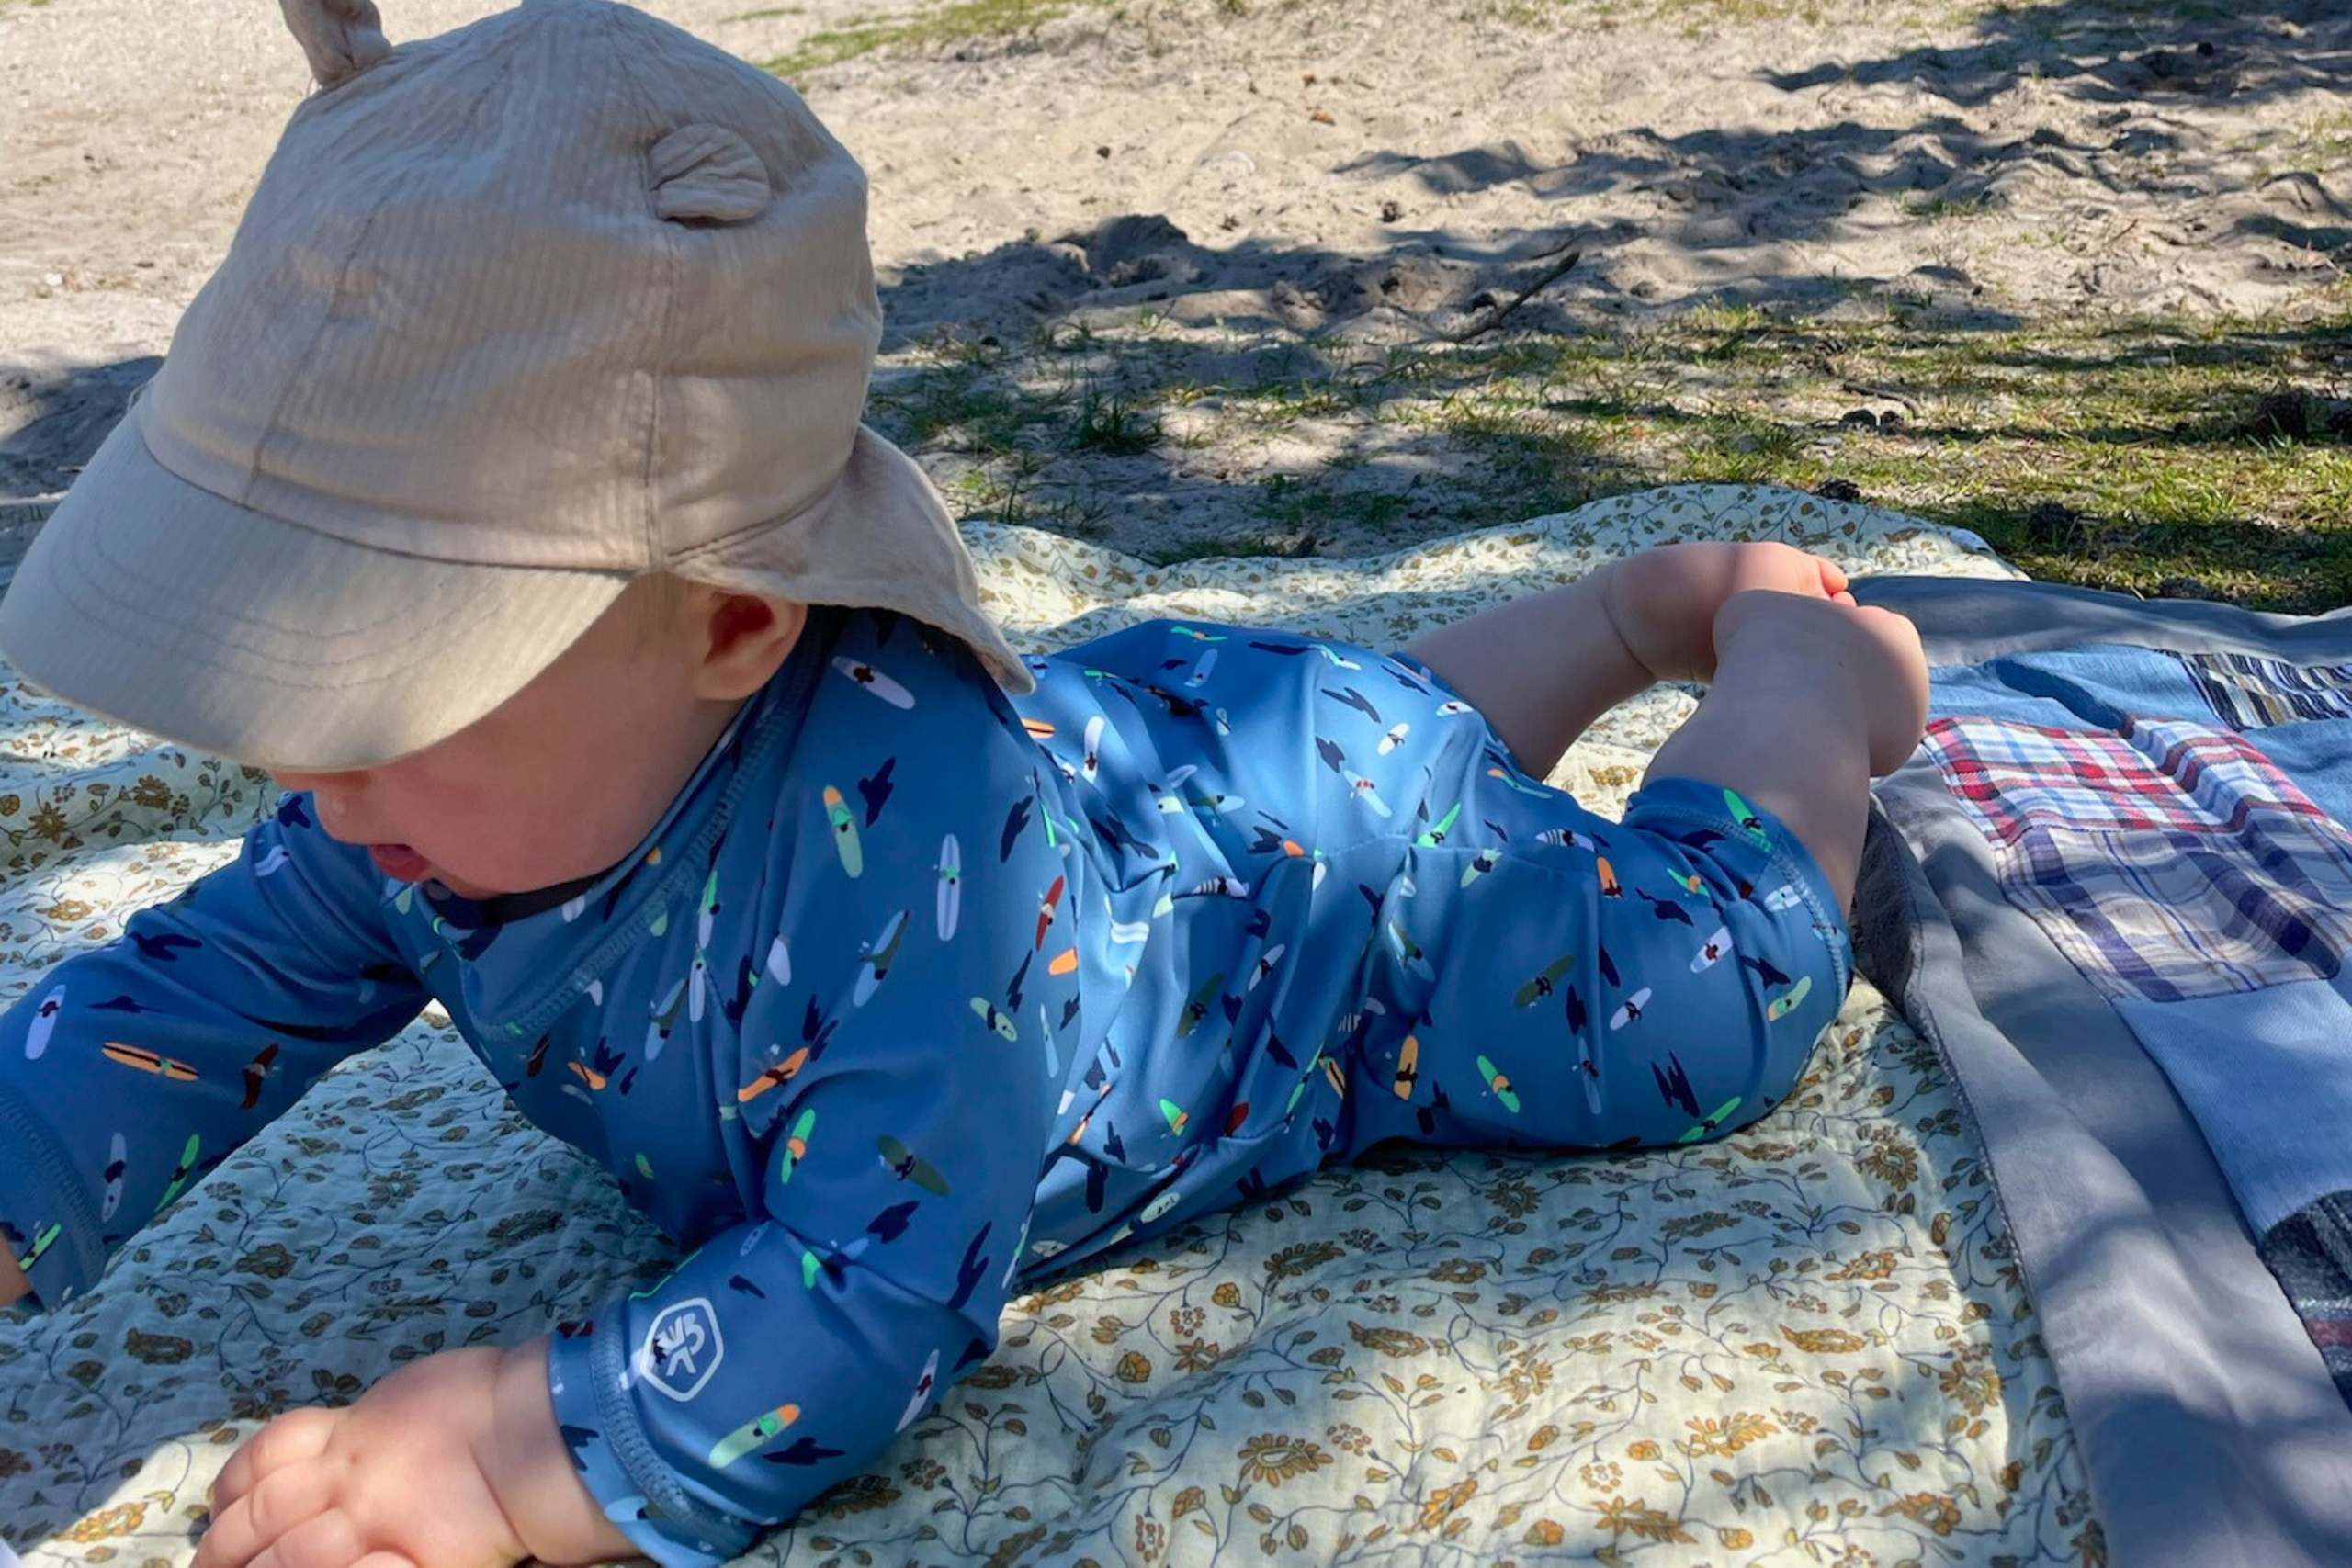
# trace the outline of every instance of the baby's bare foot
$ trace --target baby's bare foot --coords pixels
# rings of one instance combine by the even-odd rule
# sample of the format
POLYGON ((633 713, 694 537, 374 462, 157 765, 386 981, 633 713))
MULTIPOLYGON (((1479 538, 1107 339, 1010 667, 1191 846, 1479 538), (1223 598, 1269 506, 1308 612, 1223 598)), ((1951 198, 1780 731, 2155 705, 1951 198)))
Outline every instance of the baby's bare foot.
POLYGON ((1847 574, 1833 562, 1779 543, 1704 543, 1668 547, 1634 556, 1612 566, 1603 602, 1630 653, 1658 680, 1706 680, 1712 675, 1717 657, 1713 627, 1718 612, 1736 593, 1766 591, 1825 600, 1846 593, 1847 574))
POLYGON ((1823 665, 1825 683, 1840 675, 1850 681, 1868 732, 1871 775, 1881 778, 1902 765, 1917 749, 1924 729, 1928 698, 1928 669, 1917 628, 1905 617, 1883 608, 1856 606, 1849 601, 1770 592, 1749 592, 1727 598, 1714 620, 1713 634, 1720 659, 1726 663, 1742 657, 1742 651, 1765 649, 1784 658, 1793 649, 1810 649, 1823 665))

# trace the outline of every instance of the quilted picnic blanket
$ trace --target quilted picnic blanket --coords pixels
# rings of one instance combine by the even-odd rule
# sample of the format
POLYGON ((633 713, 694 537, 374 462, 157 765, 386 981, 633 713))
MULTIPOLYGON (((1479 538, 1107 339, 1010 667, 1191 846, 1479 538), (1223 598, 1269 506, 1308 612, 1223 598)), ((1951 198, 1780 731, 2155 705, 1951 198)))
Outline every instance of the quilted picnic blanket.
POLYGON ((1976 1115, 2113 1552, 2126 1563, 2334 1564, 2352 1561, 2352 611, 2299 619, 2193 603, 2143 602, 2044 584, 1882 578, 1861 595, 1911 615, 1936 666, 1930 726, 1918 756, 1877 792, 1908 853, 1879 837, 1854 920, 1863 964, 1939 1049, 1976 1115))
MULTIPOLYGON (((1861 983, 1785 1107, 1724 1142, 1607 1158, 1405 1152, 1320 1178, 1015 1302, 1000 1352, 868 1472, 832 1492, 753 1556, 795 1564, 1266 1562, 2103 1563, 2107 1551, 2077 1444, 1973 1123, 1939 1055, 1861 983)), ((95 1292, 49 1317, 0 1325, 0 1534, 28 1563, 186 1564, 207 1483, 241 1437, 293 1404, 346 1400, 391 1366, 446 1346, 523 1337, 663 1269, 673 1252, 582 1158, 523 1126, 443 1020, 431 1013, 392 1043, 348 1064, 157 1219, 95 1292)), ((1833 555, 1850 570, 2004 581, 2018 575, 1962 537, 1895 515, 1778 490, 1653 491, 1373 560, 1220 560, 1161 568, 1035 531, 978 525, 968 531, 992 608, 1019 643, 1045 649, 1160 614, 1260 622, 1394 647, 1423 626, 1577 575, 1604 558, 1684 538, 1779 537, 1833 555)), ((78 717, 0 672, 0 997, 19 998, 49 963, 118 933, 126 915, 221 860, 272 794, 253 773, 78 717)), ((1613 810, 1692 698, 1664 689, 1611 716, 1565 761, 1555 781, 1613 810)))

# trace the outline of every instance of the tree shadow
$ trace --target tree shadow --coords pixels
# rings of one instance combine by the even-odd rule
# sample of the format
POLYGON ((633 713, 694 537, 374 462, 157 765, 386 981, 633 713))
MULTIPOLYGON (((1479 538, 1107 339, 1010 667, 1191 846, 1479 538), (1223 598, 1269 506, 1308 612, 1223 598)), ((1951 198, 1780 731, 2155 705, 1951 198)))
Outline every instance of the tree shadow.
POLYGON ((65 491, 122 414, 131 395, 162 366, 161 355, 139 355, 108 363, 0 366, 0 501, 51 495, 65 491))
POLYGON ((2225 98, 2238 103, 2265 101, 2312 90, 2337 91, 2352 68, 2352 33, 2344 7, 2334 0, 2228 6, 2190 0, 2064 0, 2060 4, 2001 6, 1977 17, 1978 39, 1960 47, 1919 47, 1854 64, 1825 62, 1800 72, 1764 73, 1774 85, 1792 92, 1842 81, 1862 85, 1911 85, 1962 107, 1979 107, 2032 77, 2062 95, 2093 103, 2156 105, 2225 98))

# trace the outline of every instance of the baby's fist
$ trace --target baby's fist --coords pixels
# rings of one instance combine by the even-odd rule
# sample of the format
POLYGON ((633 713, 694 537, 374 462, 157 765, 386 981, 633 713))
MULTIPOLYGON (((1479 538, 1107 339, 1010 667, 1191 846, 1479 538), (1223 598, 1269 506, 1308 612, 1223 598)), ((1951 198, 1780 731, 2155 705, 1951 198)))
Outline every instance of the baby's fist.
POLYGON ((272 1421, 233 1454, 213 1487, 214 1515, 197 1552, 192 1568, 505 1568, 526 1554, 474 1457, 477 1441, 491 1430, 497 1350, 484 1348, 421 1359, 378 1383, 348 1408, 297 1410, 272 1421))

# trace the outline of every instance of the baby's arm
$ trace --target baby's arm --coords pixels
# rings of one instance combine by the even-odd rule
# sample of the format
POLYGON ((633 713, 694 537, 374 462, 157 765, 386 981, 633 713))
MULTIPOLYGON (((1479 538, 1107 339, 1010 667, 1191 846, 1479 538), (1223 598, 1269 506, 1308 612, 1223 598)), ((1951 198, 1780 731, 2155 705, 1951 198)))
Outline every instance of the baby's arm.
MULTIPOLYGON (((589 1324, 508 1351, 447 1351, 404 1368, 344 1411, 296 1411, 264 1430, 226 1470, 197 1568, 397 1555, 418 1568, 482 1568, 525 1556, 578 1563, 640 1551, 670 1568, 721 1562, 877 1455, 993 1349, 1070 1054, 1049 1032, 1073 1031, 1080 983, 1072 912, 1092 895, 1085 863, 1047 836, 1030 752, 1007 745, 989 708, 934 716, 939 751, 960 765, 950 807, 896 802, 853 873, 822 811, 778 812, 797 834, 771 925, 748 934, 752 954, 783 937, 790 976, 757 984, 714 1089, 746 1219, 712 1235, 664 1280, 607 1302, 589 1324), (966 843, 960 921, 933 919, 932 851, 948 827, 966 843), (1055 902, 1062 917, 1040 923, 1040 902, 1055 902)), ((846 777, 874 769, 854 736, 835 741, 846 777)), ((710 955, 723 973, 742 955, 710 955)))
POLYGON ((380 882, 362 852, 325 838, 298 795, 247 834, 241 855, 164 904, 134 914, 119 942, 70 959, 41 975, 0 1021, 0 1235, 12 1266, 0 1284, 51 1306, 94 1283, 110 1253, 232 1150, 296 1100, 334 1062, 388 1038, 416 1016, 425 994, 401 962, 378 914, 380 882))

